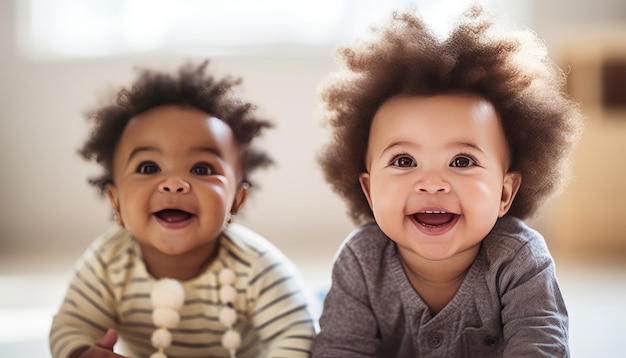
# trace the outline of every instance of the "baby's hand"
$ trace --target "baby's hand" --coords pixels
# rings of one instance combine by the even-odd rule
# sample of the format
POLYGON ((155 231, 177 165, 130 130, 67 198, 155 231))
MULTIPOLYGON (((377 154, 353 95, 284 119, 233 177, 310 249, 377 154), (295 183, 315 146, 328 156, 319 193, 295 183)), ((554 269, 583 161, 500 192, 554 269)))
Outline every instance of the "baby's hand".
POLYGON ((103 358, 124 357, 113 352, 113 348, 117 340, 117 332, 113 329, 109 329, 104 336, 99 339, 94 345, 90 346, 81 347, 75 350, 70 356, 70 358, 103 358))

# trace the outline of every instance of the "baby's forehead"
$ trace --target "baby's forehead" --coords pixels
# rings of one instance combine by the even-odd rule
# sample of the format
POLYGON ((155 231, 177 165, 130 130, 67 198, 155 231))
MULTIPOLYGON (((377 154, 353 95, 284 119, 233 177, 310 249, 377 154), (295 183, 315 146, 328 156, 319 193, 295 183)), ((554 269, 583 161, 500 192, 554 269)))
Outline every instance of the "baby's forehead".
POLYGON ((383 101, 373 115, 370 127, 383 124, 390 118, 405 120, 418 119, 426 122, 431 121, 440 122, 460 120, 475 121, 479 122, 496 120, 499 125, 503 125, 500 115, 495 105, 487 98, 479 94, 468 92, 442 92, 427 95, 419 94, 405 94, 395 95, 383 101))
POLYGON ((145 130, 147 130, 153 127, 158 127, 170 125, 172 130, 172 134, 190 127, 197 127, 197 129, 204 129, 208 131, 223 131, 234 132, 234 128, 225 120, 209 112, 196 107, 177 104, 163 104, 148 109, 132 116, 126 122, 123 133, 134 127, 139 126, 145 130), (193 121, 202 121, 206 124, 203 128, 193 121))
POLYGON ((472 146, 493 153, 501 153, 508 154, 509 144, 505 134, 504 127, 499 114, 490 101, 484 97, 468 93, 444 93, 429 96, 419 95, 409 95, 395 96, 384 102, 374 116, 371 126, 368 146, 370 150, 386 150, 390 147, 396 147, 402 143, 411 145, 417 148, 423 148, 437 146, 442 148, 456 148, 460 146, 472 146))
POLYGON ((131 118, 126 125, 118 141, 118 146, 123 147, 130 145, 159 145, 163 146, 184 147, 191 144, 198 145, 205 142, 209 145, 226 148, 231 151, 236 151, 238 146, 232 128, 224 121, 210 114, 196 108, 173 105, 166 105, 153 108, 131 118))

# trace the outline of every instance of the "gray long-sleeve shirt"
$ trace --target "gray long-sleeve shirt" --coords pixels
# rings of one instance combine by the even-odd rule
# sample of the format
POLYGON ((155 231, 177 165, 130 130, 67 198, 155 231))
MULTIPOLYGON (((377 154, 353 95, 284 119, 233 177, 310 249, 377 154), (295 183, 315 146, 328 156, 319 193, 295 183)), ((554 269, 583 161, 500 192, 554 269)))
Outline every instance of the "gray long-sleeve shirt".
POLYGON ((506 216, 497 222, 490 234, 484 240, 478 255, 453 299, 435 317, 412 287, 402 268, 395 245, 375 224, 368 224, 354 231, 345 241, 334 263, 331 287, 325 301, 320 324, 321 330, 314 342, 312 357, 569 357, 567 311, 556 279, 553 261, 542 236, 517 218, 506 216))

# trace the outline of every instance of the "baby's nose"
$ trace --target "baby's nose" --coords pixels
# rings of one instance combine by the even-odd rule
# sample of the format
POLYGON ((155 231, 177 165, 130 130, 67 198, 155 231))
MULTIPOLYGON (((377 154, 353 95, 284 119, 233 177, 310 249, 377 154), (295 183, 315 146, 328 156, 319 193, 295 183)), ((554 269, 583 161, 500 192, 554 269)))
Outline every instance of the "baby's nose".
POLYGON ((446 193, 450 191, 450 184, 445 180, 441 177, 432 173, 425 173, 416 183, 416 190, 423 193, 429 193, 433 194, 438 193, 446 193))
POLYGON ((169 176, 162 181, 159 185, 158 190, 161 192, 182 193, 182 194, 190 192, 190 185, 188 182, 177 176, 169 176))

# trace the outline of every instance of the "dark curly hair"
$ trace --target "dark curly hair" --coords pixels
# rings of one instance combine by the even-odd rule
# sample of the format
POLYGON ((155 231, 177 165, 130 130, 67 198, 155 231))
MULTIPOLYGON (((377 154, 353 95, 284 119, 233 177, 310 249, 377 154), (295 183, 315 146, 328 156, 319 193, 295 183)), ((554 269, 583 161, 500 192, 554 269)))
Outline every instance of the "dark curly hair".
POLYGON ((208 59, 196 67, 190 62, 179 67, 178 76, 146 69, 141 70, 136 80, 129 86, 120 89, 113 101, 89 113, 88 118, 92 124, 91 133, 79 152, 84 159, 97 162, 103 169, 103 173, 97 177, 89 179, 89 183, 99 188, 102 195, 108 183, 113 183, 112 174, 113 155, 117 144, 128 122, 135 116, 152 108, 163 105, 174 104, 193 107, 219 118, 230 127, 241 150, 243 181, 250 184, 249 173, 256 169, 274 163, 267 153, 251 146, 251 142, 265 128, 273 127, 271 122, 257 118, 254 112, 255 106, 243 100, 238 93, 237 87, 241 84, 241 79, 226 77, 218 80, 205 72, 209 62, 208 59))
POLYGON ((496 22, 479 7, 472 7, 464 13, 448 37, 440 39, 430 31, 412 8, 402 12, 395 11, 383 27, 372 27, 372 38, 358 42, 351 47, 340 48, 338 52, 344 65, 321 85, 322 118, 331 126, 332 138, 317 157, 328 183, 346 202, 350 216, 357 224, 373 220, 373 215, 359 184, 359 174, 366 172, 365 159, 371 122, 379 106, 391 97, 400 94, 427 96, 453 92, 470 92, 489 99, 500 116, 512 155, 511 171, 519 171, 522 176, 522 184, 508 214, 524 219, 535 214, 539 206, 546 198, 562 189, 569 177, 569 158, 574 145, 580 137, 583 121, 578 105, 562 92, 565 76, 548 58, 546 49, 533 33, 526 31, 511 31, 497 26, 496 22))

